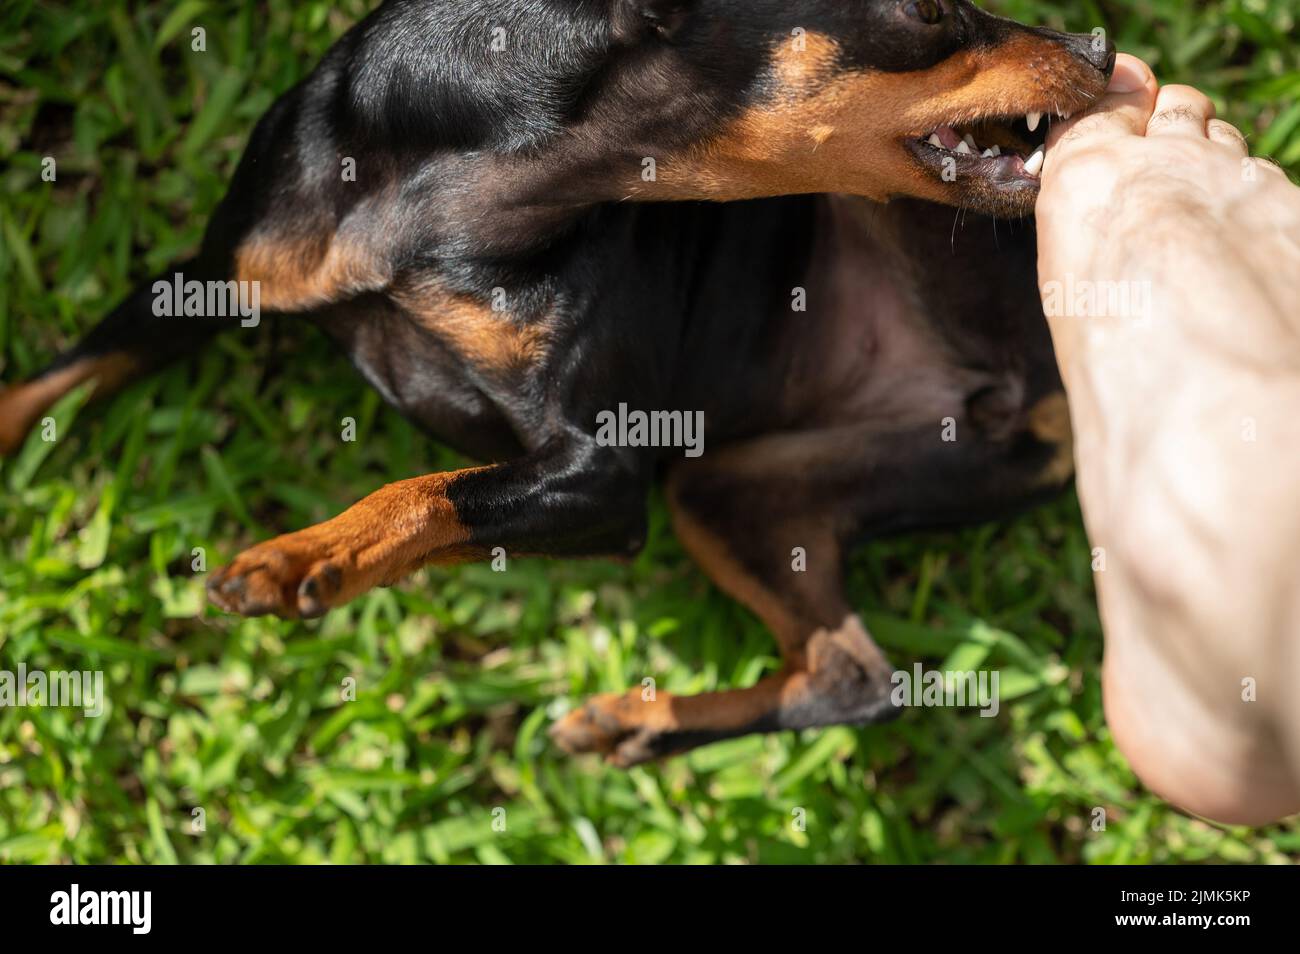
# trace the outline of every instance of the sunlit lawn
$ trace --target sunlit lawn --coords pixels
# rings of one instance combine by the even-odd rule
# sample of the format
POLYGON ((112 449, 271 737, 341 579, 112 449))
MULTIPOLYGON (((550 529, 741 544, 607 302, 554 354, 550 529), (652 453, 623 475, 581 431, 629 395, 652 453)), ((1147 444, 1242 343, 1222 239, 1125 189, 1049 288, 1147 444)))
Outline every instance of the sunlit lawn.
MULTIPOLYGON (((200 360, 139 384, 106 406, 79 409, 76 395, 57 410, 58 442, 36 441, 0 468, 0 668, 103 669, 110 708, 97 720, 68 709, 0 708, 0 860, 106 862, 589 862, 995 862, 1278 861, 1300 850, 1300 826, 1226 830, 1184 818, 1139 788, 1103 725, 1098 678, 1101 643, 1077 504, 1069 498, 1009 525, 874 544, 854 558, 850 594, 897 663, 1000 669, 1004 704, 996 720, 967 711, 913 710, 891 727, 742 739, 631 774, 559 755, 544 734, 554 715, 588 694, 636 685, 648 674, 667 690, 692 691, 747 683, 775 664, 775 648, 759 623, 712 587, 683 555, 655 501, 651 544, 635 564, 516 562, 503 574, 484 566, 425 573, 397 588, 373 593, 316 624, 239 619, 205 608, 195 550, 214 568, 252 541, 323 519, 386 481, 455 464, 378 401, 325 341, 305 326, 228 334, 200 360), (340 441, 341 418, 357 419, 358 441, 340 441), (1093 830, 1094 809, 1105 809, 1106 830, 1093 830)), ((254 121, 360 12, 359 2, 148 3, 9 0, 0 16, 0 372, 7 383, 35 370, 105 313, 133 284, 193 248, 254 121), (42 157, 57 157, 57 182, 40 180, 42 157), (190 51, 193 26, 207 29, 207 52, 190 51)), ((1145 55, 1163 77, 1204 86, 1261 151, 1300 168, 1300 45, 1291 1, 1049 3, 1026 0, 1001 5, 1027 21, 1111 27, 1120 47, 1145 55)))

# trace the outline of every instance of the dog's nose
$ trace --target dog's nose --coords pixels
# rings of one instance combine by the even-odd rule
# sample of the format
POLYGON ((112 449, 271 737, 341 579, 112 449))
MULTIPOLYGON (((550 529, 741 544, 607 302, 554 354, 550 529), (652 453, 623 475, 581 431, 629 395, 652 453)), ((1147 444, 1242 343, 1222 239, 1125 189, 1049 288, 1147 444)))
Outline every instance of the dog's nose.
POLYGON ((1070 34, 1068 38, 1071 51, 1109 79, 1114 70, 1116 59, 1116 48, 1109 38, 1096 34, 1070 34))

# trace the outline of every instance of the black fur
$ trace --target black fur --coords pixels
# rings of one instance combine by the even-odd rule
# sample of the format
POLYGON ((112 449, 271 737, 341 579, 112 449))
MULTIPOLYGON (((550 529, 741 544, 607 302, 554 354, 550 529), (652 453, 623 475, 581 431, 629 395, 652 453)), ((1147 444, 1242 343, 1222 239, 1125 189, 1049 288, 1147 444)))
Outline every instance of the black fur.
MULTIPOLYGON (((938 33, 922 31, 892 15, 897 4, 883 0, 703 0, 681 5, 622 0, 389 0, 345 35, 310 76, 276 103, 259 124, 189 274, 228 277, 235 249, 259 228, 305 237, 336 232, 362 236, 393 267, 390 288, 411 289, 430 275, 455 292, 484 301, 503 288, 511 305, 502 322, 548 325, 554 343, 544 362, 503 375, 464 364, 436 335, 413 324, 387 292, 367 292, 310 311, 393 405, 469 454, 496 461, 537 453, 601 478, 584 495, 599 495, 598 514, 620 501, 624 518, 601 523, 626 528, 619 552, 642 535, 641 495, 668 452, 597 448, 590 442, 595 414, 613 406, 704 410, 713 447, 799 424, 778 385, 817 356, 790 335, 789 290, 805 281, 821 199, 808 196, 731 204, 630 205, 611 201, 609 169, 707 136, 746 105, 771 93, 765 64, 772 45, 798 27, 838 38, 846 66, 889 71, 924 70, 966 45, 1000 43, 1006 23, 957 3, 950 24, 938 33), (340 179, 340 157, 357 161, 356 182, 340 179), (491 51, 495 29, 505 30, 503 51, 491 51)), ((925 283, 925 308, 957 364, 985 371, 993 388, 1007 372, 1027 376, 1023 393, 1040 396, 1054 384, 1037 315, 1030 243, 1005 233, 991 274, 988 243, 948 245, 951 213, 918 205, 904 218, 908 254, 932 256, 935 280, 925 283), (980 314, 976 326, 957 316, 980 314)), ((201 343, 218 326, 202 323, 162 336, 144 307, 146 286, 61 362, 124 349, 155 365, 201 343)), ((565 528, 548 525, 534 509, 526 549, 566 553, 587 548, 565 528)), ((929 523, 927 505, 887 522, 899 526, 929 523)), ((915 496, 928 502, 932 471, 913 474, 915 496)), ((964 231, 991 233, 993 224, 968 222, 964 231)))
MULTIPOLYGON (((997 48, 1014 28, 962 2, 943 0, 950 15, 942 27, 921 27, 886 0, 391 0, 348 32, 305 80, 277 102, 259 124, 186 277, 229 278, 242 248, 262 237, 286 244, 337 241, 380 265, 375 283, 293 311, 326 329, 392 406, 470 456, 503 464, 459 478, 446 493, 475 547, 560 556, 634 553, 644 541, 646 491, 682 450, 601 446, 594 438, 597 414, 625 403, 633 409, 703 411, 706 422, 704 467, 684 470, 674 498, 700 528, 726 542, 737 568, 814 626, 835 625, 839 614, 789 580, 790 546, 822 532, 835 544, 820 554, 818 592, 834 592, 841 544, 875 534, 986 519, 1031 503, 1063 484, 1042 475, 1059 448, 1030 432, 1027 413, 1059 387, 1036 291, 1032 227, 972 217, 956 229, 953 210, 910 200, 860 210, 821 195, 730 203, 623 203, 622 185, 643 159, 703 143, 746 109, 779 96, 771 64, 772 49, 799 28, 835 38, 840 69, 909 74, 933 68, 963 48, 997 48), (498 293, 509 303, 491 333, 545 332, 534 360, 506 365, 471 359, 416 306, 433 287, 484 307, 498 293), (962 430, 956 444, 938 439, 945 416, 962 430), (790 309, 795 288, 807 291, 808 312, 790 309), (339 175, 345 158, 356 161, 355 182, 339 175)), ((230 323, 154 318, 147 283, 57 366, 119 352, 151 367, 181 356, 230 323)), ((787 724, 769 712, 754 727, 787 724)))

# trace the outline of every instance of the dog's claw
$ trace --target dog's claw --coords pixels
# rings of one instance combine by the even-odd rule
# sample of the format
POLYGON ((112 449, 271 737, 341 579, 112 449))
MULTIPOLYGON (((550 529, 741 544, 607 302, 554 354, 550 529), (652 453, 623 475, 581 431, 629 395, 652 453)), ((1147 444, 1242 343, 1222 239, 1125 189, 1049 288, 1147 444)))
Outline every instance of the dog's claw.
POLYGON ((225 597, 236 598, 242 595, 246 588, 245 580, 241 577, 228 578, 224 570, 215 581, 216 585, 210 584, 209 588, 225 597))
POLYGON ((223 611, 251 617, 275 614, 281 614, 276 602, 267 598, 259 589, 250 590, 247 575, 232 574, 233 566, 224 568, 209 580, 206 588, 210 600, 223 611))
POLYGON ((338 594, 343 582, 343 575, 336 565, 327 561, 315 565, 299 586, 297 593, 297 604, 300 615, 304 618, 318 618, 327 612, 334 597, 338 594))

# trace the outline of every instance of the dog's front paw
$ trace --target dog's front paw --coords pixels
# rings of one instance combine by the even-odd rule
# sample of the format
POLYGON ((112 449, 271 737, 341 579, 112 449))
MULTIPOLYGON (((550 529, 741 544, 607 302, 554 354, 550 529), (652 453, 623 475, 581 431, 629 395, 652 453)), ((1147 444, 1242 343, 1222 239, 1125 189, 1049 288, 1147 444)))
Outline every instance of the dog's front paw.
POLYGON ((207 589, 211 601, 225 611, 246 616, 275 615, 286 619, 319 617, 340 602, 345 580, 346 554, 330 547, 308 530, 279 537, 243 552, 228 566, 214 573, 208 580, 207 589))
POLYGON ((618 767, 627 768, 652 760, 670 752, 669 738, 671 734, 664 722, 668 701, 663 698, 648 701, 643 698, 641 690, 637 689, 624 694, 604 694, 591 698, 580 708, 569 713, 550 728, 551 739, 565 751, 571 754, 593 753, 602 755, 607 762, 618 767))

